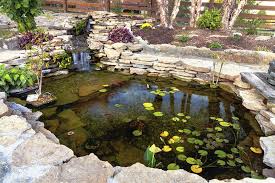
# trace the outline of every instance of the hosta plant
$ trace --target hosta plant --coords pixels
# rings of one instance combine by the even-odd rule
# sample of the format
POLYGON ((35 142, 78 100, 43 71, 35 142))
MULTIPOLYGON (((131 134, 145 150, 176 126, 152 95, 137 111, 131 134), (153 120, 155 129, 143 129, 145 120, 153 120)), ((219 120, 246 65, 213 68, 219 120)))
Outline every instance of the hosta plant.
POLYGON ((133 42, 134 38, 134 37, 132 33, 128 28, 124 27, 122 28, 116 28, 112 30, 111 31, 108 36, 108 39, 114 42, 114 43, 123 42, 121 43, 126 43, 133 42))
POLYGON ((0 65, 0 89, 1 91, 5 91, 7 92, 12 89, 20 89, 25 88, 31 86, 33 86, 36 80, 35 74, 30 70, 24 67, 20 67, 6 68, 4 64, 0 65))

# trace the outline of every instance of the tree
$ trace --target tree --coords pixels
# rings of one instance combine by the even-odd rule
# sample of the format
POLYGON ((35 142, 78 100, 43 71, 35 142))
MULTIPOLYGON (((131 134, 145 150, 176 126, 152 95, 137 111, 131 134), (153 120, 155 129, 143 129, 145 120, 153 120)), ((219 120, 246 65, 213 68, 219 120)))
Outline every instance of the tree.
POLYGON ((247 4, 247 0, 224 0, 223 5, 223 9, 222 26, 223 30, 225 30, 227 31, 232 29, 239 15, 243 9, 246 4, 247 4))
POLYGON ((24 32, 32 30, 37 27, 36 26, 35 20, 34 18, 39 15, 42 11, 41 6, 41 0, 0 0, 0 11, 4 13, 8 16, 14 21, 18 24, 18 29, 20 32, 24 32))
POLYGON ((169 12, 169 0, 157 0, 158 7, 160 15, 160 26, 173 29, 173 25, 177 15, 179 11, 180 3, 181 5, 181 0, 174 0, 174 3, 173 8, 171 14, 169 12))
POLYGON ((192 27, 195 28, 197 26, 197 22, 200 16, 202 3, 202 0, 191 0, 191 16, 189 24, 191 28, 192 27))

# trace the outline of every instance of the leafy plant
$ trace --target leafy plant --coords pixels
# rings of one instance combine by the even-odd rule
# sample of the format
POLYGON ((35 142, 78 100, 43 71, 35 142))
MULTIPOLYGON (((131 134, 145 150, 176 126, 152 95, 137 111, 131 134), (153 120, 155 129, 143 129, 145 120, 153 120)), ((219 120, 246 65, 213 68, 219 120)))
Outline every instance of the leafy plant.
POLYGON ((75 35, 77 36, 81 35, 85 33, 87 23, 86 20, 81 20, 77 22, 76 23, 74 27, 75 35))
POLYGON ((8 16, 14 21, 17 22, 19 32, 25 32, 30 31, 36 28, 35 17, 39 15, 42 11, 41 6, 41 0, 0 0, 0 11, 4 12, 8 16))
POLYGON ((143 23, 140 27, 140 29, 152 29, 153 27, 153 25, 149 23, 143 23))
POLYGON ((221 22, 222 18, 221 14, 221 10, 215 8, 213 9, 208 9, 199 17, 197 25, 201 28, 205 29, 215 30, 221 27, 221 22))
POLYGON ((256 51, 263 51, 268 52, 272 52, 270 49, 265 46, 257 46, 256 49, 256 51))
POLYGON ((185 43, 189 41, 190 39, 188 35, 182 35, 179 40, 183 43, 185 43))
POLYGON ((67 69, 71 67, 72 63, 72 61, 73 61, 71 56, 66 52, 65 52, 61 54, 57 54, 53 56, 53 62, 57 64, 59 68, 63 69, 67 69))
POLYGON ((19 39, 18 42, 18 46, 22 49, 28 49, 32 47, 34 45, 38 45, 42 43, 53 39, 53 36, 49 34, 47 34, 42 31, 35 31, 33 32, 27 32, 22 35, 19 39))
POLYGON ((33 86, 36 80, 35 74, 30 70, 24 67, 20 67, 6 68, 5 65, 1 64, 0 67, 0 90, 6 91, 13 89, 20 89, 25 88, 31 86, 33 86))
POLYGON ((208 48, 213 49, 222 49, 223 47, 223 45, 217 41, 213 41, 215 42, 212 42, 208 44, 208 48))
POLYGON ((122 28, 116 28, 110 31, 109 36, 108 34, 108 39, 114 42, 115 43, 119 42, 126 43, 133 42, 134 38, 133 34, 131 32, 128 28, 124 27, 122 28))

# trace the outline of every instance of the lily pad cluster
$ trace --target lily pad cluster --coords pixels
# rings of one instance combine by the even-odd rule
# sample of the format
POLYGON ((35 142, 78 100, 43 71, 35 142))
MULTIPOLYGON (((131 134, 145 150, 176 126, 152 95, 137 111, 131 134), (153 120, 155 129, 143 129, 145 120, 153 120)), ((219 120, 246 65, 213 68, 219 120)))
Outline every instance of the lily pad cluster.
POLYGON ((209 125, 201 131, 197 130, 192 124, 191 122, 186 123, 191 117, 179 112, 176 116, 170 119, 175 122, 181 122, 182 128, 175 134, 171 134, 168 130, 160 131, 160 137, 161 143, 159 144, 158 153, 162 156, 175 157, 175 161, 169 163, 165 165, 168 170, 175 170, 189 166, 191 171, 198 174, 204 172, 208 168, 231 168, 238 169, 248 176, 248 175, 254 178, 261 178, 261 175, 255 170, 254 170, 247 152, 248 151, 261 155, 262 151, 259 147, 243 147, 237 144, 239 140, 240 132, 241 128, 237 117, 232 117, 232 122, 228 122, 220 118, 214 117, 210 117, 209 125))

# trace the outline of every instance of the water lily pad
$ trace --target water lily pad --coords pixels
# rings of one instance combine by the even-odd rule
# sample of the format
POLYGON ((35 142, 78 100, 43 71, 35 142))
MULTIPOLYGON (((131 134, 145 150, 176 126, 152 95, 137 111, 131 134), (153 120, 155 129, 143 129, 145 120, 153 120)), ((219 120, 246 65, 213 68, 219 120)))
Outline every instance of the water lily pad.
POLYGON ((221 118, 216 118, 216 120, 220 122, 225 121, 221 118))
POLYGON ((155 154, 162 151, 161 150, 161 149, 154 144, 148 149, 153 153, 155 154))
POLYGON ((185 161, 187 157, 183 154, 178 154, 177 156, 178 160, 183 161, 185 161))
POLYGON ((178 147, 176 147, 176 151, 180 152, 184 152, 184 147, 180 146, 178 147))
POLYGON ((216 120, 216 117, 210 117, 211 120, 216 120))
POLYGON ((180 141, 181 139, 181 137, 177 136, 173 136, 172 138, 175 142, 176 143, 180 141))
POLYGON ((219 123, 220 125, 224 127, 228 127, 232 125, 231 123, 225 122, 223 121, 219 123))
POLYGON ((187 142, 191 144, 194 144, 196 139, 194 138, 187 138, 187 142))
POLYGON ((195 139, 194 143, 197 145, 203 145, 205 143, 203 141, 199 139, 195 139))
POLYGON ((108 90, 104 88, 105 89, 100 89, 99 92, 104 93, 108 91, 108 90))
POLYGON ((169 145, 170 144, 176 143, 175 142, 175 140, 171 138, 168 140, 169 145))
POLYGON ((227 156, 227 155, 224 151, 220 150, 217 150, 213 153, 215 154, 220 158, 226 158, 227 156))
POLYGON ((153 107, 153 104, 151 103, 143 103, 143 105, 146 109, 147 108, 153 107))
POLYGON ((232 127, 236 130, 240 130, 240 125, 238 124, 233 124, 232 127))
POLYGON ((234 161, 232 160, 228 160, 227 163, 229 166, 235 167, 236 165, 234 161))
POLYGON ((239 120, 239 118, 234 116, 231 118, 234 120, 239 120))
POLYGON ((204 150, 199 150, 198 153, 202 156, 207 156, 208 154, 208 152, 204 150))
POLYGON ((227 158, 232 159, 234 158, 234 155, 232 154, 227 154, 227 158))
POLYGON ((145 107, 145 110, 152 111, 156 109, 153 107, 145 107))
POLYGON ((212 128, 206 128, 207 132, 213 132, 215 130, 212 128))
POLYGON ((157 117, 162 117, 164 114, 161 112, 154 112, 153 115, 157 117))
POLYGON ((196 164, 197 161, 193 158, 192 157, 188 157, 186 160, 186 162, 189 164, 193 164, 191 165, 196 164))
POLYGON ((165 131, 164 131, 159 135, 162 137, 167 137, 169 134, 169 132, 165 131))
POLYGON ((192 165, 191 168, 192 172, 197 173, 198 174, 202 172, 202 168, 198 165, 192 165))
POLYGON ((238 163, 242 164, 244 162, 239 158, 235 158, 235 161, 238 163))
POLYGON ((170 152, 172 149, 170 146, 166 145, 164 147, 163 145, 162 151, 166 152, 170 152))
POLYGON ((184 115, 185 117, 184 113, 178 113, 177 116, 183 117, 184 115))
POLYGON ((186 119, 191 119, 191 117, 189 116, 185 116, 186 119))
POLYGON ((188 121, 186 119, 182 119, 182 122, 185 123, 188 121))
POLYGON ((223 166, 227 163, 226 162, 222 160, 218 160, 217 163, 218 165, 223 166))
POLYGON ((105 84, 101 86, 105 87, 109 87, 109 85, 107 84, 105 84))
POLYGON ((192 135, 196 136, 200 136, 200 132, 196 131, 194 131, 193 130, 192 135))
POLYGON ((236 148, 231 148, 231 152, 235 154, 238 154, 239 152, 240 151, 236 148))
POLYGON ((176 122, 181 120, 177 117, 173 117, 172 120, 176 122))
POLYGON ((254 147, 250 147, 250 149, 253 153, 258 154, 262 154, 262 149, 260 148, 254 147))
POLYGON ((121 104, 115 104, 114 106, 118 108, 123 107, 123 105, 121 104))
POLYGON ((178 165, 175 163, 170 163, 167 167, 168 170, 176 170, 180 169, 179 165, 178 165))
POLYGON ((133 135, 137 137, 142 135, 142 131, 140 130, 134 130, 132 133, 133 135))
POLYGON ((214 128, 215 130, 220 132, 221 130, 222 132, 222 128, 217 126, 217 127, 214 128))
POLYGON ((180 133, 184 133, 184 130, 179 129, 178 132, 180 133))
POLYGON ((191 130, 187 129, 183 129, 183 132, 188 135, 191 134, 191 130))
POLYGON ((248 166, 241 166, 241 168, 244 172, 249 173, 251 172, 251 168, 248 166))

